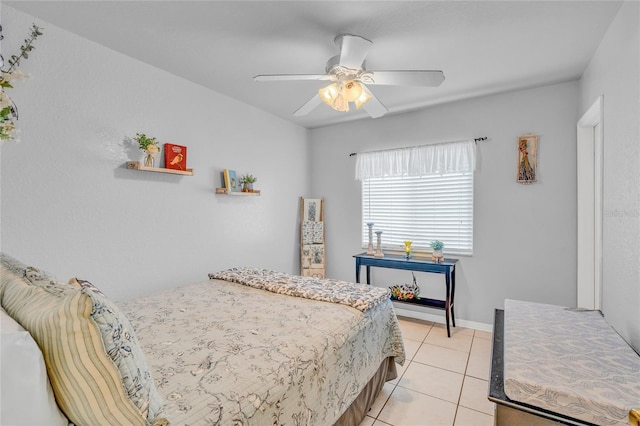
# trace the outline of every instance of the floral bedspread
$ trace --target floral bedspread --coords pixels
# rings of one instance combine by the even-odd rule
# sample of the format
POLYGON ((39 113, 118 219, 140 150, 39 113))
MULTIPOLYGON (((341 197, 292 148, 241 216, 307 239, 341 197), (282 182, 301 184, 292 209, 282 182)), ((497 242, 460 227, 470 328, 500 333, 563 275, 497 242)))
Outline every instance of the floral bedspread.
POLYGON ((165 414, 173 425, 225 425, 232 424, 255 425, 279 424, 296 425, 332 425, 356 397, 385 358, 393 356, 400 365, 404 362, 404 350, 400 329, 390 300, 364 312, 342 305, 286 296, 221 280, 203 282, 149 296, 118 303, 133 324, 159 390, 166 400, 165 414))
POLYGON ((264 269, 246 268, 233 268, 224 271, 209 274, 209 279, 218 279, 237 283, 256 288, 270 291, 275 293, 321 301, 339 303, 352 307, 364 312, 388 300, 391 296, 389 289, 331 279, 322 279, 311 277, 296 276, 264 269))

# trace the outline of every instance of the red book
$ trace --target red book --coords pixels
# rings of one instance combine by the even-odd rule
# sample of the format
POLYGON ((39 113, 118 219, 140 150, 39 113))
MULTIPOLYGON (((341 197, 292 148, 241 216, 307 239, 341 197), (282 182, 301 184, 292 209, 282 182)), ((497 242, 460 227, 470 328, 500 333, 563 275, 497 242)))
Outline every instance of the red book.
POLYGON ((187 147, 173 144, 169 143, 164 143, 165 161, 165 168, 186 171, 187 151, 187 147))

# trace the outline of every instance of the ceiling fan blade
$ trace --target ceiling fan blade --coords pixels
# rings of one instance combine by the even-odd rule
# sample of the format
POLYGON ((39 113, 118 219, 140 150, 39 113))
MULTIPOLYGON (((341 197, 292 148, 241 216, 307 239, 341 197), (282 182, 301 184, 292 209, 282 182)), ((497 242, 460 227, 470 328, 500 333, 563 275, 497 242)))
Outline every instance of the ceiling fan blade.
POLYGON ((348 35, 340 35, 336 38, 336 42, 341 44, 339 65, 353 69, 361 68, 366 57, 372 45, 372 42, 359 36, 353 35, 348 35))
POLYGON ((327 75, 323 74, 274 74, 270 75, 258 75, 253 77, 254 81, 279 81, 302 80, 331 80, 332 76, 327 75))
POLYGON ((387 108, 379 101, 367 87, 363 83, 362 89, 372 97, 361 107, 373 118, 377 118, 384 115, 388 112, 387 108))
POLYGON ((306 115, 322 103, 322 99, 320 98, 319 94, 316 94, 315 96, 311 98, 308 102, 303 105, 297 110, 292 114, 295 116, 302 116, 306 115))
POLYGON ((405 71, 371 71, 373 74, 373 82, 367 81, 367 84, 384 85, 417 86, 433 87, 438 86, 443 82, 445 78, 443 72, 439 70, 409 70, 405 71))

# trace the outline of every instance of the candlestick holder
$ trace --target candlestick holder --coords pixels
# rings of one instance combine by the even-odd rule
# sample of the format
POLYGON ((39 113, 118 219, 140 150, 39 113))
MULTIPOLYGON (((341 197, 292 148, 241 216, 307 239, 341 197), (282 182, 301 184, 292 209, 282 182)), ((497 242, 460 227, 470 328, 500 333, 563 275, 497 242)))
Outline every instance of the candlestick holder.
POLYGON ((379 258, 383 258, 384 256, 383 252, 382 254, 381 243, 381 237, 382 231, 375 231, 377 238, 377 246, 376 251, 374 257, 379 258))
POLYGON ((368 244, 367 255, 374 255, 373 236, 373 229, 374 223, 372 222, 367 222, 366 224, 368 227, 368 244))

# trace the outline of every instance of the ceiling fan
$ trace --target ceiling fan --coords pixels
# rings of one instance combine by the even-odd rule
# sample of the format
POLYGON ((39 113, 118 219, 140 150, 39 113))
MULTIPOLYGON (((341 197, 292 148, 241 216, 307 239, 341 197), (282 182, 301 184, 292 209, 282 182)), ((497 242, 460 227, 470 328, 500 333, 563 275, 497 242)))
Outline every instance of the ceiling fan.
POLYGON ((439 86, 445 78, 441 70, 416 70, 374 71, 365 69, 365 59, 373 43, 360 36, 349 34, 340 34, 334 40, 335 44, 340 47, 340 54, 328 59, 326 66, 326 74, 288 74, 258 75, 254 77, 254 81, 318 80, 323 80, 332 82, 328 86, 324 87, 306 103, 294 112, 293 116, 303 116, 309 113, 323 102, 338 111, 349 112, 349 103, 353 102, 357 108, 363 107, 371 117, 375 118, 383 115, 388 112, 387 108, 377 99, 369 89, 367 85, 411 86, 432 87, 439 86))

